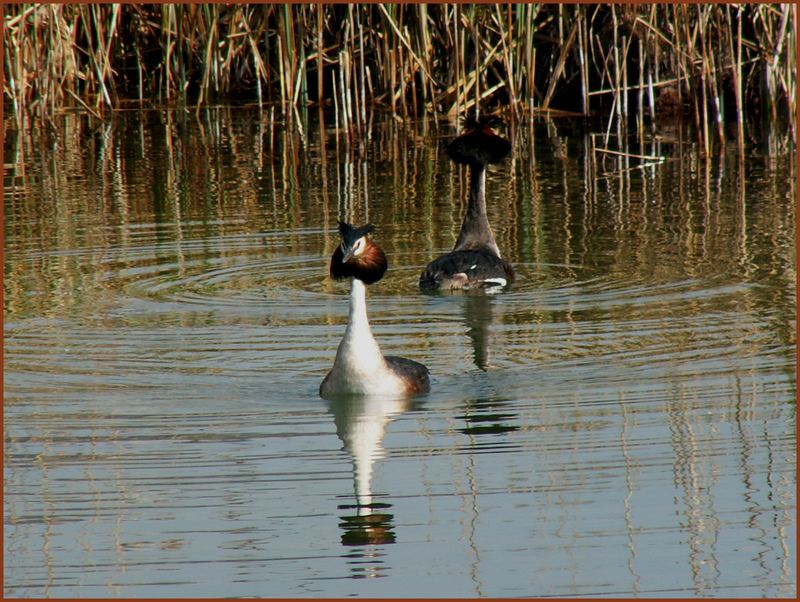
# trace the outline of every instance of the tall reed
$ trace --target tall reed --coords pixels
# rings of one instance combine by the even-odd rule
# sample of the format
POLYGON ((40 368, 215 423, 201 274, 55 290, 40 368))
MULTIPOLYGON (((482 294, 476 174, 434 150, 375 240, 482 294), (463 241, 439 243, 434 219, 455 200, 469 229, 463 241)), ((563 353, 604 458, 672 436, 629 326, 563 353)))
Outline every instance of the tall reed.
POLYGON ((659 119, 678 114, 695 121, 701 147, 710 155, 723 148, 727 124, 737 124, 735 138, 743 145, 745 123, 762 120, 785 122, 783 147, 795 144, 797 6, 793 4, 592 5, 324 4, 203 5, 153 4, 24 4, 4 5, 4 99, 19 128, 50 119, 61 110, 78 105, 99 117, 126 102, 185 104, 199 108, 210 103, 237 101, 275 103, 286 120, 294 123, 310 105, 336 110, 336 119, 350 136, 367 136, 367 114, 375 107, 389 108, 400 120, 426 114, 453 118, 476 104, 506 110, 512 115, 573 113, 608 117, 609 132, 626 130, 629 120, 639 130, 659 119))

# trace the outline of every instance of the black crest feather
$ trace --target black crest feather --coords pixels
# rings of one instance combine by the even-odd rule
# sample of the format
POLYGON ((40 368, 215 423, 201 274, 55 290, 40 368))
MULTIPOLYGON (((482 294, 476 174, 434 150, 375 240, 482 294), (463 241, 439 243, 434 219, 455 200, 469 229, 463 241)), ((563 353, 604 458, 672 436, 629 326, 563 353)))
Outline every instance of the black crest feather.
POLYGON ((374 231, 374 226, 371 224, 367 224, 363 226, 356 228, 351 224, 341 221, 339 223, 339 232, 346 245, 351 246, 359 239, 374 231))

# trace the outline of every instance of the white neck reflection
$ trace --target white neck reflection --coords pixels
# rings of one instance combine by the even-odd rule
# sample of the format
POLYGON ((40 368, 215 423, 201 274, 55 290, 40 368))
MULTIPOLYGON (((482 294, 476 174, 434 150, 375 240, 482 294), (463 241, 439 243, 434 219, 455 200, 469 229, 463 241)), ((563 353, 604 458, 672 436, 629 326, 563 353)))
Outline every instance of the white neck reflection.
POLYGON ((396 416, 409 408, 412 404, 408 399, 385 397, 365 397, 346 400, 339 400, 331 402, 331 410, 333 414, 337 432, 345 450, 350 454, 353 464, 354 490, 359 515, 367 515, 372 513, 370 506, 373 502, 371 486, 374 461, 384 456, 382 443, 388 423, 396 416))

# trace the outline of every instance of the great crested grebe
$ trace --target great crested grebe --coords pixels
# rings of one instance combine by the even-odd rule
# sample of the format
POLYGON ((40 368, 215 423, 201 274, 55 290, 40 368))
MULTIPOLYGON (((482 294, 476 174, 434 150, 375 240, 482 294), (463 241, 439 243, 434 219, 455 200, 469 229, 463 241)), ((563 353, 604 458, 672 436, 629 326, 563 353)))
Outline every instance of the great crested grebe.
POLYGON ((455 163, 467 165, 470 171, 470 186, 467 210, 453 251, 443 255, 429 263, 419 278, 419 286, 424 290, 462 289, 495 286, 504 286, 513 282, 515 275, 512 266, 502 258, 487 218, 485 194, 485 178, 487 165, 497 163, 510 154, 511 143, 495 133, 490 127, 500 122, 498 118, 489 116, 479 120, 470 115, 465 122, 466 132, 452 141, 447 147, 447 154, 455 163))
POLYGON ((366 235, 374 229, 370 224, 355 229, 351 224, 339 222, 339 231, 342 241, 333 254, 330 263, 330 276, 337 280, 351 278, 351 287, 348 322, 344 336, 338 347, 333 367, 320 385, 320 395, 325 398, 353 395, 384 395, 403 396, 426 392, 429 388, 429 371, 425 366, 415 361, 400 357, 383 355, 369 325, 366 304, 366 285, 379 281, 387 270, 387 261, 383 250, 366 235))

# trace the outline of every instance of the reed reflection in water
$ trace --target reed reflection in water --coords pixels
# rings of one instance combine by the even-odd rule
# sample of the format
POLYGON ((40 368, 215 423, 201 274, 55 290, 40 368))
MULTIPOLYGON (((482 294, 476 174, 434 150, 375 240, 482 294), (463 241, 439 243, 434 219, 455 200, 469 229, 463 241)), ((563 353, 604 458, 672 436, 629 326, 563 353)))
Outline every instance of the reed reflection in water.
POLYGON ((65 116, 50 138, 5 135, 5 594, 9 596, 514 596, 518 595, 793 596, 795 592, 795 528, 795 174, 793 157, 763 157, 755 147, 742 165, 734 153, 708 163, 698 157, 692 136, 673 126, 647 141, 647 153, 665 155, 666 162, 645 168, 592 155, 594 129, 566 122, 536 122, 513 129, 514 158, 487 174, 490 219, 500 249, 519 271, 516 286, 498 295, 423 295, 416 289, 419 272, 432 257, 453 247, 462 216, 467 178, 441 152, 448 132, 428 124, 376 120, 369 145, 353 144, 329 131, 286 132, 257 111, 220 109, 189 115, 174 111, 122 112, 100 129, 83 115, 65 116), (337 242, 336 220, 372 222, 391 263, 388 274, 368 292, 370 320, 384 352, 424 361, 433 374, 432 392, 407 404, 375 400, 331 405, 316 396, 347 322, 347 287, 326 278, 326 262, 337 242))

